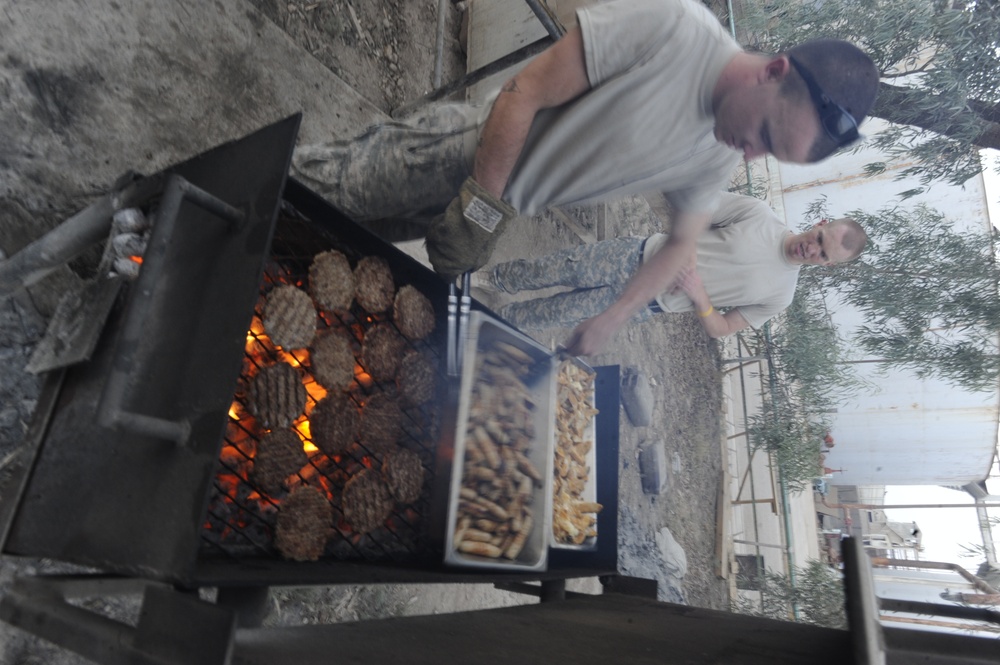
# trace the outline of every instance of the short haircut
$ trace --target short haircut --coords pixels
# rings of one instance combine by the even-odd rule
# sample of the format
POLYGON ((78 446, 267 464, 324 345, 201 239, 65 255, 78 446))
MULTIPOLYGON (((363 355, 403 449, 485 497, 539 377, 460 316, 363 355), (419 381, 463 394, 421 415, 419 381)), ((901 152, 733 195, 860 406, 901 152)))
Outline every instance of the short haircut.
POLYGON ((849 252, 849 256, 842 263, 850 262, 858 258, 865 248, 868 241, 868 236, 864 229, 858 222, 851 218, 841 218, 830 221, 829 226, 837 225, 847 227, 841 242, 842 247, 849 252))
MULTIPOLYGON (((792 56, 811 73, 824 93, 851 114, 859 125, 870 111, 875 101, 879 83, 879 73, 872 60, 860 49, 847 41, 836 39, 818 39, 805 42, 786 51, 783 55, 792 56)), ((797 101, 812 104, 804 81, 792 67, 782 83, 782 94, 797 101)), ((822 129, 810 151, 808 161, 815 162, 823 159, 840 148, 822 129)))

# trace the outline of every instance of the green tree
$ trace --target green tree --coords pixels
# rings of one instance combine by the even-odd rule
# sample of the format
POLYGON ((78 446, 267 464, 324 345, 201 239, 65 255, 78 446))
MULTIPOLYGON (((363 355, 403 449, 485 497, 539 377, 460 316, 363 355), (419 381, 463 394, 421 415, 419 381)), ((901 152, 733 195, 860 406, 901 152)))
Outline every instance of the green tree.
MULTIPOLYGON (((982 171, 979 148, 1000 148, 1000 4, 995 0, 944 1, 940 0, 827 0, 819 2, 796 0, 745 0, 737 26, 747 31, 748 46, 773 53, 814 37, 836 37, 854 42, 871 55, 883 77, 873 114, 894 124, 869 140, 893 159, 915 163, 901 170, 899 176, 918 175, 925 185, 938 178, 958 185, 982 171)), ((885 163, 869 165, 872 171, 883 170, 885 163)))
POLYGON ((791 305, 774 321, 776 325, 742 333, 747 341, 768 356, 770 369, 769 384, 761 412, 751 417, 748 428, 751 445, 772 454, 784 481, 791 490, 806 490, 821 472, 820 454, 822 437, 829 430, 834 406, 864 387, 864 382, 857 376, 853 365, 845 363, 844 344, 832 322, 819 283, 801 280, 791 305))
POLYGON ((839 574, 821 561, 810 560, 805 567, 795 569, 795 585, 789 576, 767 571, 756 581, 760 592, 759 601, 744 596, 734 601, 733 610, 740 613, 782 620, 788 620, 794 616, 794 610, 798 611, 798 621, 825 627, 847 629, 847 622, 843 582, 839 574))
POLYGON ((771 454, 789 490, 795 492, 805 491, 810 488, 812 479, 821 475, 820 452, 822 435, 828 430, 827 418, 815 419, 800 409, 798 403, 781 400, 765 403, 761 413, 750 417, 748 433, 751 444, 755 449, 763 449, 771 454))
MULTIPOLYGON (((871 242, 861 258, 851 264, 803 271, 800 283, 837 291, 838 297, 862 311, 865 324, 847 335, 863 350, 889 363, 908 367, 919 377, 936 376, 968 390, 995 390, 1000 372, 998 351, 998 330, 1000 326, 1000 274, 996 266, 997 233, 958 232, 942 213, 923 204, 908 208, 888 206, 874 214, 858 211, 848 213, 867 229, 871 242)), ((810 214, 821 215, 826 202, 818 201, 810 214)))

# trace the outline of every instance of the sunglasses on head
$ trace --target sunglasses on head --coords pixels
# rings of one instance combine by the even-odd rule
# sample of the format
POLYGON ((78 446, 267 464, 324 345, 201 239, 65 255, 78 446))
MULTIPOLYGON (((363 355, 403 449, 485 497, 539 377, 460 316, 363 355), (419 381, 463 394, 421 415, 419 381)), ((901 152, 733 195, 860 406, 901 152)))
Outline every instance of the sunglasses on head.
POLYGON ((835 102, 822 90, 809 70, 797 61, 795 57, 788 55, 789 60, 806 84, 811 98, 818 112, 821 125, 828 136, 840 147, 846 146, 858 140, 860 136, 857 122, 851 113, 835 102))

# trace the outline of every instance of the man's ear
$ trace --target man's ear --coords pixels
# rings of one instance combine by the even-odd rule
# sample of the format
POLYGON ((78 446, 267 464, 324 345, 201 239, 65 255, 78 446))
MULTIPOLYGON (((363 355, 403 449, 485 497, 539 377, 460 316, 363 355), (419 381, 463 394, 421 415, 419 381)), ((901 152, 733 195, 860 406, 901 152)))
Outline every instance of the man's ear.
POLYGON ((788 57, 784 55, 779 55, 770 59, 766 64, 764 70, 765 80, 779 82, 787 75, 791 67, 788 57))

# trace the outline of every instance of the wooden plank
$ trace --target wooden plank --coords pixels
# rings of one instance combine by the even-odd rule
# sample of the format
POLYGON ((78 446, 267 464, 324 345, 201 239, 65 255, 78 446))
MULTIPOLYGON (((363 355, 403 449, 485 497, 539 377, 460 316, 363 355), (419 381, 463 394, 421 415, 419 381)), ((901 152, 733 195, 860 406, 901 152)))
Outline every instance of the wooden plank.
POLYGON ((605 665, 611 661, 641 665, 739 663, 743 665, 840 665, 851 662, 851 634, 846 631, 659 602, 615 593, 498 609, 334 624, 285 627, 238 631, 232 662, 241 665, 298 665, 333 662, 344 663, 406 663, 410 665, 438 665, 443 662, 514 664, 571 662, 575 665, 605 665))
MULTIPOLYGON (((715 573, 717 577, 724 579, 729 577, 730 569, 730 557, 733 552, 730 530, 731 504, 728 498, 728 487, 730 480, 728 469, 724 465, 719 484, 717 496, 716 514, 715 573)), ((725 460, 725 450, 723 450, 723 457, 725 460)))

